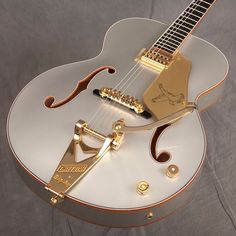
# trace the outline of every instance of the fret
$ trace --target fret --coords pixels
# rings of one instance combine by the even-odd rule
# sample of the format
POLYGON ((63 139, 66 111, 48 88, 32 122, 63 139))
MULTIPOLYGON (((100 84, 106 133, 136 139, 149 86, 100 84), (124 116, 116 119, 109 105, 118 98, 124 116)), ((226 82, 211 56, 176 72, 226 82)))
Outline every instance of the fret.
POLYGON ((188 33, 193 29, 191 28, 187 28, 186 26, 178 24, 175 23, 174 25, 169 28, 171 29, 172 28, 176 29, 175 28, 173 28, 177 26, 177 30, 178 29, 182 30, 188 33))
POLYGON ((168 45, 163 45, 165 44, 161 45, 156 45, 157 47, 161 49, 165 49, 166 51, 166 49, 170 51, 168 52, 172 51, 173 52, 177 49, 175 48, 174 48, 168 45))
POLYGON ((194 9, 199 12, 205 14, 206 12, 209 8, 205 8, 197 4, 191 4, 190 7, 192 9, 194 9))
POLYGON ((181 15, 179 18, 181 21, 182 19, 186 22, 189 23, 194 24, 194 27, 198 21, 193 19, 187 18, 181 15), (183 19, 184 17, 185 19, 183 19))
POLYGON ((191 7, 189 7, 190 10, 194 10, 193 11, 201 14, 204 15, 204 12, 197 10, 197 7, 193 8, 191 7))
POLYGON ((167 52, 167 53, 171 53, 171 54, 175 52, 183 42, 188 35, 190 34, 197 24, 203 17, 206 13, 210 7, 216 0, 193 0, 189 5, 180 15, 169 27, 163 34, 155 43, 154 46, 167 52))
POLYGON ((201 7, 203 7, 207 9, 209 9, 210 6, 212 6, 208 3, 206 3, 202 1, 198 3, 201 7))
POLYGON ((166 51, 168 53, 173 54, 175 50, 171 50, 167 48, 162 47, 160 48, 157 46, 155 47, 159 50, 163 50, 163 48, 165 52, 166 51))
MULTIPOLYGON (((164 34, 167 34, 172 35, 177 34, 178 38, 180 38, 182 40, 187 36, 185 35, 184 35, 176 31, 170 31, 168 28, 168 31, 164 34)), ((164 36, 164 35, 163 34, 163 36, 164 36)))
POLYGON ((172 43, 168 38, 168 41, 162 41, 163 42, 159 41, 154 45, 158 45, 162 46, 166 44, 168 42, 168 46, 172 47, 172 48, 176 49, 177 46, 178 48, 179 44, 176 44, 172 43))
POLYGON ((170 49, 171 50, 175 51, 176 50, 176 46, 171 46, 169 42, 168 41, 168 45, 167 46, 166 42, 162 43, 160 43, 156 46, 159 46, 163 48, 164 47, 166 47, 170 49))
POLYGON ((173 54, 174 53, 176 49, 172 50, 174 49, 169 49, 171 48, 167 46, 163 46, 161 49, 171 54, 173 54))
POLYGON ((196 25, 194 24, 188 23, 185 21, 178 19, 177 18, 176 23, 178 23, 179 25, 179 21, 181 25, 183 25, 189 28, 192 28, 196 25))
MULTIPOLYGON (((181 38, 175 35, 171 34, 167 33, 169 34, 165 34, 165 38, 173 38, 177 40, 180 40, 181 43, 183 40, 183 38, 181 38)), ((161 36, 161 38, 162 38, 162 37, 161 36)))
POLYGON ((168 46, 172 47, 172 48, 176 49, 176 47, 180 46, 172 43, 168 40, 168 41, 159 42, 161 41, 157 42, 160 46, 161 44, 164 45, 168 42, 168 46))
POLYGON ((157 48, 163 49, 165 46, 168 50, 175 51, 176 50, 176 46, 174 46, 174 47, 168 44, 167 46, 166 42, 161 42, 163 43, 156 42, 154 45, 154 47, 159 47, 157 48))
POLYGON ((180 25, 178 22, 175 22, 174 25, 183 27, 188 30, 192 30, 194 26, 191 25, 190 27, 185 25, 186 24, 181 23, 180 25))
POLYGON ((183 40, 186 36, 181 34, 177 32, 172 32, 171 34, 175 36, 177 35, 179 37, 183 40))
POLYGON ((205 3, 209 5, 209 6, 215 1, 213 0, 208 0, 210 1, 204 0, 200 0, 200 1, 205 3))
POLYGON ((177 38, 181 40, 181 43, 183 41, 183 37, 178 36, 180 35, 174 34, 174 32, 172 32, 172 34, 167 33, 169 34, 166 35, 177 38))
POLYGON ((191 7, 191 5, 193 5, 197 7, 199 7, 205 10, 208 10, 210 8, 208 7, 207 7, 199 5, 201 2, 197 3, 193 3, 189 6, 191 7))
POLYGON ((182 38, 180 41, 173 39, 175 38, 165 37, 165 39, 159 38, 161 39, 157 41, 159 42, 160 41, 166 40, 166 38, 169 42, 169 40, 175 42, 177 46, 178 45, 182 42, 182 38))
POLYGON ((191 8, 189 12, 189 9, 187 9, 186 12, 186 14, 190 13, 189 14, 199 18, 196 20, 198 21, 204 14, 199 12, 195 10, 191 10, 191 8))
POLYGON ((184 39, 188 34, 188 33, 181 30, 177 28, 178 29, 176 29, 173 31, 170 32, 177 33, 179 35, 181 35, 184 39))
POLYGON ((179 28, 170 28, 171 32, 175 32, 180 33, 185 36, 187 36, 189 32, 188 30, 188 32, 183 30, 179 28))
POLYGON ((199 21, 199 20, 201 17, 192 13, 193 12, 185 12, 186 15, 183 16, 186 17, 189 19, 194 20, 197 24, 199 21))

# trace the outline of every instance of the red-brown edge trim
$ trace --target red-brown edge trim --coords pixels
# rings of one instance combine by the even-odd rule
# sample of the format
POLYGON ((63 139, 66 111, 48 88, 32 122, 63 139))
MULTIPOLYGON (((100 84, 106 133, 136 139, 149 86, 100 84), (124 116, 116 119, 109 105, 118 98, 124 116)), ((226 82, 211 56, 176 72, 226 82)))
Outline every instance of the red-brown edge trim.
MULTIPOLYGON (((70 200, 77 203, 78 204, 84 205, 88 207, 94 208, 99 210, 117 212, 129 212, 144 211, 151 208, 162 205, 163 204, 169 201, 173 198, 175 197, 187 188, 193 181, 199 172, 202 166, 205 157, 206 147, 206 145, 204 149, 204 154, 201 162, 197 170, 194 174, 193 176, 185 186, 175 193, 168 198, 158 203, 146 206, 146 207, 131 209, 112 209, 108 208, 100 207, 86 203, 80 200, 76 200, 76 199, 70 196, 66 195, 67 200, 70 200)), ((30 172, 19 160, 17 156, 12 147, 9 137, 8 129, 9 125, 9 117, 15 101, 14 101, 10 109, 10 111, 7 118, 7 137, 9 145, 14 156, 13 158, 29 175, 43 186, 44 186, 48 185, 43 181, 30 172)), ((228 75, 228 69, 225 76, 219 83, 218 83, 198 95, 195 100, 196 102, 199 98, 207 93, 209 93, 217 87, 221 85, 226 79, 228 75)), ((200 121, 203 132, 204 130, 203 127, 202 123, 200 121)), ((206 136, 205 132, 204 132, 204 137, 206 141, 206 136)), ((210 44, 213 46, 215 45, 210 44)))

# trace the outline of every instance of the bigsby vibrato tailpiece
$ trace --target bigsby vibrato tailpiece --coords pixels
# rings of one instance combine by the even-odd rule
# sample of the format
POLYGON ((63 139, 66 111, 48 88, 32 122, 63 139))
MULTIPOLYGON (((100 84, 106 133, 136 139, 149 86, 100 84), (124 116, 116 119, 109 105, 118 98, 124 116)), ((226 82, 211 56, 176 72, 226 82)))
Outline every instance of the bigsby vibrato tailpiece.
POLYGON ((114 131, 111 135, 105 136, 93 130, 88 127, 85 121, 79 120, 75 126, 74 132, 74 136, 68 148, 59 164, 54 173, 49 183, 49 184, 44 188, 52 193, 51 202, 54 205, 58 203, 63 201, 66 193, 87 173, 99 162, 106 152, 112 149, 117 150, 120 146, 121 142, 123 138, 123 133, 114 131), (102 148, 95 148, 89 146, 83 142, 83 135, 89 135, 103 142, 102 148), (86 159, 76 163, 76 146, 79 145, 82 151, 87 154, 92 154, 92 156, 86 159))

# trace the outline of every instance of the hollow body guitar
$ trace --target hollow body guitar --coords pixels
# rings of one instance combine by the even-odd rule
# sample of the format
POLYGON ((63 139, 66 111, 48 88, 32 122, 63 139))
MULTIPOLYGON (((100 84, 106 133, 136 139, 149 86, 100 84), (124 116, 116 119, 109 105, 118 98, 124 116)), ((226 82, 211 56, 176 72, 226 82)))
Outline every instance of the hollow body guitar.
MULTIPOLYGON (((7 128, 9 142, 20 174, 31 189, 44 199, 64 211, 89 222, 116 227, 129 227, 147 224, 161 219, 187 203, 190 199, 205 156, 206 144, 204 130, 198 112, 204 110, 218 99, 223 88, 222 84, 228 74, 228 64, 226 58, 215 46, 190 34, 173 55, 170 51, 171 46, 165 48, 164 42, 156 51, 140 52, 142 48, 150 48, 154 40, 161 37, 166 31, 166 25, 150 19, 132 18, 122 20, 111 26, 106 35, 101 53, 92 59, 56 67, 38 76, 23 89, 14 101, 9 114, 7 128), (134 97, 137 101, 126 95, 134 97)), ((206 1, 210 5, 214 1, 206 1)), ((201 1, 192 1, 196 4, 201 1)))

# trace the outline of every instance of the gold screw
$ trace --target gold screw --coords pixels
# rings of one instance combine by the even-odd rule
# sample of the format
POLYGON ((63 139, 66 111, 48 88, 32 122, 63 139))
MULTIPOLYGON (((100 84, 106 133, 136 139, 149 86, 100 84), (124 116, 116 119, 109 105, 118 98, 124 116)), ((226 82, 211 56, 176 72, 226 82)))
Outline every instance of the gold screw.
POLYGON ((179 169, 177 165, 171 164, 173 165, 169 165, 167 169, 166 174, 169 178, 176 178, 179 172, 179 169))
POLYGON ((137 187, 137 191, 140 195, 144 195, 148 192, 149 188, 149 184, 145 181, 142 181, 138 183, 137 187))
POLYGON ((153 212, 149 212, 146 216, 146 220, 147 218, 148 220, 152 219, 154 215, 153 212))
POLYGON ((115 127, 116 131, 117 130, 121 129, 121 125, 120 124, 116 124, 115 127))
POLYGON ((50 199, 50 203, 53 205, 56 205, 58 202, 58 200, 56 196, 54 196, 50 199))

